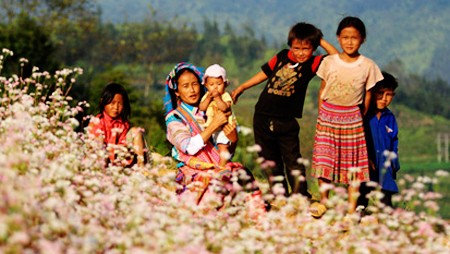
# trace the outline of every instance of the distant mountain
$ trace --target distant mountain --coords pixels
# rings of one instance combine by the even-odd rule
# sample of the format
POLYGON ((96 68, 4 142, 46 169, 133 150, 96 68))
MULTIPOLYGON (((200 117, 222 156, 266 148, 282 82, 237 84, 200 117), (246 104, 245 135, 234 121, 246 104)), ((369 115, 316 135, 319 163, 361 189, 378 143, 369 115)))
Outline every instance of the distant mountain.
POLYGON ((400 60, 408 72, 424 76, 430 79, 442 78, 450 84, 449 58, 450 52, 450 1, 446 0, 425 1, 421 0, 398 1, 384 0, 343 0, 339 1, 319 0, 314 1, 298 0, 285 0, 281 1, 271 0, 197 0, 193 1, 177 0, 97 0, 103 12, 102 17, 104 21, 120 22, 129 21, 140 21, 147 17, 179 23, 189 23, 201 30, 204 18, 217 21, 222 25, 228 23, 237 30, 245 26, 251 26, 257 35, 276 45, 284 46, 289 28, 296 22, 303 21, 310 22, 321 28, 326 38, 336 46, 335 31, 339 20, 347 15, 358 16, 365 22, 368 33, 367 41, 362 47, 361 52, 374 60, 382 67, 396 60, 400 60))

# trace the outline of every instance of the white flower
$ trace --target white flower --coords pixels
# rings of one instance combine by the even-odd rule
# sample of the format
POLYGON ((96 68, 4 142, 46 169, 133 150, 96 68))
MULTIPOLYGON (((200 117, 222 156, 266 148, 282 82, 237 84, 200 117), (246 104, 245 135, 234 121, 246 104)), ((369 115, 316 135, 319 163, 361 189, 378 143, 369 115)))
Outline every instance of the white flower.
POLYGON ((245 149, 249 152, 259 152, 261 151, 261 147, 258 145, 256 144, 252 146, 249 146, 245 149))
POLYGON ((400 226, 400 225, 397 220, 394 220, 390 219, 392 220, 387 220, 386 223, 387 226, 391 228, 396 228, 400 226))
POLYGON ((449 172, 445 170, 437 170, 435 173, 436 176, 439 177, 445 177, 449 176, 449 172))
POLYGON ((282 182, 284 180, 284 176, 272 176, 271 178, 272 182, 282 182))
POLYGON ((231 153, 230 153, 227 151, 223 151, 221 152, 220 153, 220 158, 225 159, 223 160, 227 160, 231 159, 232 156, 231 153))
POLYGON ((378 183, 373 181, 370 181, 366 183, 367 187, 369 187, 376 188, 378 185, 378 183))
POLYGON ((334 187, 334 185, 332 184, 324 183, 320 185, 319 191, 321 192, 325 192, 333 189, 334 187))
POLYGON ((4 239, 7 236, 8 232, 8 226, 3 220, 1 221, 0 222, 0 237, 4 239))
POLYGON ((44 207, 48 209, 49 210, 54 210, 60 203, 58 199, 51 197, 52 198, 48 198, 44 203, 44 207))
POLYGON ((390 152, 389 155, 389 159, 393 160, 397 158, 397 154, 394 152, 390 152))
POLYGON ((6 55, 10 55, 13 56, 13 52, 11 50, 4 48, 2 49, 2 53, 6 55))
POLYGON ((256 163, 261 164, 264 162, 264 158, 260 157, 259 156, 256 160, 256 163))
POLYGON ((298 158, 297 161, 298 164, 303 165, 306 167, 308 167, 310 165, 310 161, 306 159, 302 158, 298 158))
POLYGON ((73 118, 69 118, 70 125, 73 127, 75 127, 79 126, 79 121, 77 119, 73 118))
POLYGON ((427 176, 419 176, 417 179, 418 182, 428 183, 432 183, 433 182, 431 178, 427 176))
POLYGON ((433 211, 437 211, 439 210, 439 206, 435 201, 427 200, 429 201, 425 201, 424 206, 427 208, 432 210, 433 211))
POLYGON ((29 243, 30 239, 29 235, 25 232, 21 231, 22 232, 15 232, 8 240, 9 243, 14 244, 21 245, 25 245, 29 243))
POLYGON ((78 73, 80 75, 84 74, 83 73, 83 69, 78 67, 76 67, 75 69, 74 67, 74 72, 78 73))
POLYGON ((239 130, 241 134, 242 133, 245 136, 249 135, 253 132, 251 128, 243 126, 239 126, 239 130))
POLYGON ((283 186, 282 184, 278 183, 276 184, 274 184, 272 188, 272 191, 274 195, 284 195, 286 191, 283 186))
POLYGON ((412 187, 413 189, 422 190, 426 187, 425 186, 423 183, 419 182, 416 182, 412 184, 412 187))
POLYGON ((301 172, 299 171, 301 170, 292 170, 291 173, 292 176, 299 176, 301 172))

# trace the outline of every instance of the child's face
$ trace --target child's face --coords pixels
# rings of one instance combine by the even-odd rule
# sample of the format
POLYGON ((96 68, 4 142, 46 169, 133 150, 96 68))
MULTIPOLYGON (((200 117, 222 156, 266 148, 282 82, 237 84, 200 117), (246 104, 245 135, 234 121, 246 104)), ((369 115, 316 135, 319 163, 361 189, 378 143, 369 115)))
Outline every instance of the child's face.
POLYGON ((210 91, 217 90, 219 94, 223 94, 225 91, 225 86, 226 86, 222 78, 223 77, 208 77, 206 81, 205 85, 209 92, 210 91))
POLYGON ((395 92, 391 89, 381 89, 376 91, 375 91, 373 96, 374 96, 376 102, 376 106, 378 110, 382 110, 389 106, 392 101, 395 94, 395 92))
POLYGON ((360 47, 363 43, 363 41, 362 37, 360 33, 356 28, 352 27, 345 27, 341 32, 337 38, 340 45, 344 53, 350 56, 357 55, 360 47))
POLYGON ((110 103, 105 106, 105 111, 107 115, 114 119, 118 117, 119 117, 122 112, 124 107, 123 104, 124 104, 122 95, 120 94, 115 94, 114 98, 113 99, 110 103))
POLYGON ((306 40, 302 40, 294 39, 292 42, 290 50, 291 50, 294 56, 296 61, 299 63, 303 63, 310 59, 314 51, 312 44, 308 41, 306 40))

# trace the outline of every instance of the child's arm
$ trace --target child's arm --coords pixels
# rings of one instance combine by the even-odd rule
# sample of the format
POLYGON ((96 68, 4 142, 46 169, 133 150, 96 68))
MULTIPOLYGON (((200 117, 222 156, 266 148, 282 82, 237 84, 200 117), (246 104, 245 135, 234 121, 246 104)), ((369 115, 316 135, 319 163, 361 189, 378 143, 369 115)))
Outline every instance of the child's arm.
POLYGON ((268 78, 266 74, 262 71, 260 71, 251 78, 239 86, 239 87, 232 91, 231 96, 234 102, 236 103, 240 95, 246 90, 250 88, 259 84, 264 81, 268 78))
POLYGON ((323 91, 326 86, 326 81, 322 80, 321 83, 320 90, 319 88, 318 101, 318 110, 320 111, 321 106, 323 101, 322 98, 323 91))
POLYGON ((395 117, 393 123, 391 126, 393 130, 392 146, 391 151, 396 152, 394 153, 398 156, 396 158, 392 160, 391 165, 394 170, 393 172, 395 177, 395 173, 400 169, 400 165, 398 155, 398 145, 399 141, 398 136, 398 132, 399 132, 397 123, 395 119, 395 117))
POLYGON ((206 111, 210 103, 213 99, 212 94, 210 93, 206 93, 208 94, 205 94, 203 99, 201 101, 199 105, 199 110, 204 111, 206 111))
POLYGON ((368 111, 370 105, 372 92, 370 91, 372 90, 368 90, 365 95, 363 107, 361 111, 363 116, 365 116, 368 111))
POLYGON ((222 126, 228 122, 228 116, 224 113, 218 109, 214 108, 214 117, 213 117, 211 122, 208 127, 203 130, 200 134, 202 138, 205 143, 210 139, 213 134, 213 133, 222 128, 222 126))
POLYGON ((231 123, 225 124, 222 130, 230 141, 231 143, 228 149, 231 154, 233 154, 236 148, 238 140, 238 135, 235 122, 231 123))
POLYGON ((339 52, 334 46, 324 39, 322 38, 320 41, 320 46, 324 49, 325 49, 326 52, 331 55, 332 54, 337 54, 339 52))
POLYGON ((228 111, 231 107, 231 103, 223 100, 221 95, 220 94, 216 94, 218 95, 213 98, 217 105, 218 109, 224 112, 228 111))

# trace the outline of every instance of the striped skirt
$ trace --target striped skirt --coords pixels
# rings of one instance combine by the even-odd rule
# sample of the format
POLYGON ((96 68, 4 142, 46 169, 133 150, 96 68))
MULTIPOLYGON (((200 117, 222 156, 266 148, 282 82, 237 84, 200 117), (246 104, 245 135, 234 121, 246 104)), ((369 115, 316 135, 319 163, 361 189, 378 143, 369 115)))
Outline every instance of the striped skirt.
POLYGON ((363 123, 361 113, 358 106, 338 106, 323 102, 319 112, 316 128, 315 140, 313 149, 312 172, 312 177, 327 179, 336 183, 348 183, 355 180, 362 182, 369 181, 368 158, 363 123))

